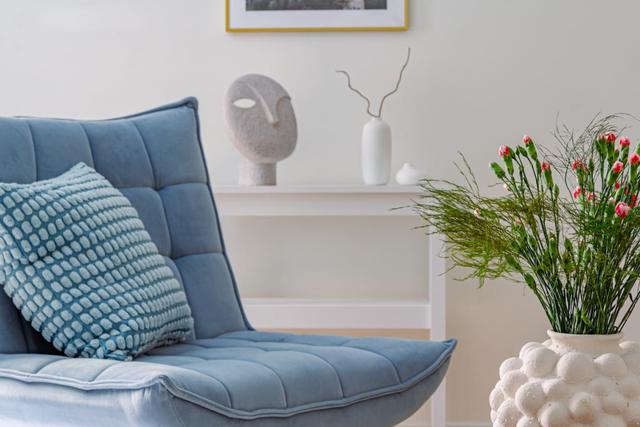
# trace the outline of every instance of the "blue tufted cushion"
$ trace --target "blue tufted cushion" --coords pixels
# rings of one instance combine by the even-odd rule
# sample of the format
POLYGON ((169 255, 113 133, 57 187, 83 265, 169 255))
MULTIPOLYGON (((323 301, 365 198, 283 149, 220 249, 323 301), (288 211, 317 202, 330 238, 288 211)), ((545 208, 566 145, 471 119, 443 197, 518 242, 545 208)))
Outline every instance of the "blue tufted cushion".
POLYGON ((27 321, 59 350, 71 357, 89 357, 122 360, 130 359, 154 347, 183 340, 192 331, 193 321, 184 291, 171 270, 165 263, 131 203, 103 177, 85 164, 81 163, 59 177, 30 184, 0 184, 0 281, 5 282, 4 290, 27 321))

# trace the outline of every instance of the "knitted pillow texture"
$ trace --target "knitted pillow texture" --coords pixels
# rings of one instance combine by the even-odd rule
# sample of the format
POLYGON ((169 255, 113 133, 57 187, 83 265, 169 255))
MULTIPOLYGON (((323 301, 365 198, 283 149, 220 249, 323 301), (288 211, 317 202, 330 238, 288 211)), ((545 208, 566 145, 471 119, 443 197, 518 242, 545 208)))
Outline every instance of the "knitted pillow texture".
POLYGON ((151 239, 136 211, 126 197, 92 168, 80 163, 59 177, 30 184, 14 184, 0 183, 0 283, 4 283, 4 290, 24 317, 44 338, 69 357, 79 357, 130 360, 154 347, 182 341, 192 332, 193 320, 184 291, 151 239))

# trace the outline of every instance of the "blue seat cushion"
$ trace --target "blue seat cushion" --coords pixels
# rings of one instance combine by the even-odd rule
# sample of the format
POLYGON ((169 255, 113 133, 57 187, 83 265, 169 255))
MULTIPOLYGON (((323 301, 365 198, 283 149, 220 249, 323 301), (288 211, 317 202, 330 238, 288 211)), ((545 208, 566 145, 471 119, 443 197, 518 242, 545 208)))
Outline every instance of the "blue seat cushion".
MULTIPOLYGON (((39 401, 56 400, 62 391, 79 393, 79 406, 95 407, 94 398, 99 399, 101 406, 121 407, 123 402, 135 406, 126 410, 131 414, 152 414, 154 410, 143 405, 159 405, 154 411, 166 414, 167 395, 175 408, 186 405, 190 410, 178 410, 175 415, 178 420, 196 419, 191 411, 201 412, 231 420, 255 420, 292 417, 311 412, 344 407, 387 396, 404 393, 415 387, 429 385, 432 392, 440 381, 456 344, 454 340, 442 342, 414 341, 385 338, 354 338, 240 331, 226 334, 210 339, 201 339, 156 349, 132 362, 97 360, 72 360, 60 356, 28 354, 20 355, 0 355, 0 389, 11 389, 20 383, 39 384, 45 388, 32 387, 25 389, 34 396, 20 396, 21 404, 27 405, 30 397, 39 401), (145 399, 127 398, 141 390, 145 391, 145 399)), ((10 398, 0 391, 0 402, 10 398)), ((161 425, 174 426, 168 420, 161 425)), ((415 400, 422 404, 424 398, 415 400)))

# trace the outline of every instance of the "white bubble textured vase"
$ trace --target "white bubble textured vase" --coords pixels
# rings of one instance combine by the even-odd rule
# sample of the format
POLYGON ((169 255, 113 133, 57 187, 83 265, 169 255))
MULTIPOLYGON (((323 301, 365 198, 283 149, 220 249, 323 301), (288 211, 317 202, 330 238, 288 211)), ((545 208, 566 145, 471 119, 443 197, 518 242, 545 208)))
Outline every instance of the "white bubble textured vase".
POLYGON ((529 342, 522 347, 519 356, 505 360, 500 367, 500 379, 490 395, 491 419, 494 427, 581 427, 585 426, 610 427, 640 426, 640 344, 633 342, 622 342, 622 334, 610 335, 581 335, 561 334, 549 331, 550 339, 543 343, 529 342))

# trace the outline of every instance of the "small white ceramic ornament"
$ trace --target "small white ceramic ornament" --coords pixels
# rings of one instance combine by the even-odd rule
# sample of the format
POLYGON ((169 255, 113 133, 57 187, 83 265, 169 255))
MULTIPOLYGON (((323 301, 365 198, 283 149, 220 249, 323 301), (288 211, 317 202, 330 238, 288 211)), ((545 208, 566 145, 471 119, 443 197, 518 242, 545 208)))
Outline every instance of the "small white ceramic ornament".
POLYGON ((240 166, 239 181, 240 185, 276 185, 276 163, 290 156, 295 148, 297 140, 297 123, 290 96, 280 84, 268 77, 256 74, 249 74, 241 77, 234 81, 227 92, 225 106, 225 116, 229 133, 233 143, 245 158, 240 166))
POLYGON ((396 174, 395 178, 397 183, 401 185, 417 185, 420 181, 426 177, 426 172, 422 170, 416 168, 410 163, 404 163, 400 170, 396 174))

